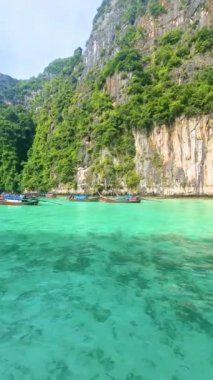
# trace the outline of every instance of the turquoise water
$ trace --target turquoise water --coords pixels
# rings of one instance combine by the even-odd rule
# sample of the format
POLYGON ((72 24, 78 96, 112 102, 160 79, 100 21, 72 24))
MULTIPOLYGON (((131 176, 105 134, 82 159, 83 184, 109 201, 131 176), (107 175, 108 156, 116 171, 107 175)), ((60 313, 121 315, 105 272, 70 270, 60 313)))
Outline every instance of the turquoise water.
POLYGON ((212 256, 213 246, 213 200, 152 200, 133 205, 121 204, 70 203, 64 200, 43 201, 38 207, 0 207, 0 379, 5 380, 184 380, 211 380, 213 371, 213 278, 212 274, 213 264, 212 256))

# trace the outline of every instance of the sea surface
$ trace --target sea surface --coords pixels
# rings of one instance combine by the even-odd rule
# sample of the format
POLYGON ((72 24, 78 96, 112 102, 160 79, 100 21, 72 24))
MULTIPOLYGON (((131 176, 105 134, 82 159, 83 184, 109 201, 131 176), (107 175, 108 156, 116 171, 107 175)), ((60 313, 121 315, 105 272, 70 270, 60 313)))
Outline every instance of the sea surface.
POLYGON ((153 199, 138 204, 72 203, 62 199, 41 201, 39 206, 18 207, 0 206, 0 380, 212 380, 213 374, 213 200, 161 200, 153 199))

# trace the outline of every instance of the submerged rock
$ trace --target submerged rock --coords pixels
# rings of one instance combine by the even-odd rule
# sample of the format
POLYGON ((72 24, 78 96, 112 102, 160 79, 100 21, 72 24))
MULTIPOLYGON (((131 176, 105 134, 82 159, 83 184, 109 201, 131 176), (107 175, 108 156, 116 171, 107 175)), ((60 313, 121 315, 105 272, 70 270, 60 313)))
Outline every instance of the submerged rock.
POLYGON ((110 317, 111 313, 112 312, 108 309, 103 308, 96 306, 93 310, 93 316, 96 321, 100 322, 104 322, 110 317))

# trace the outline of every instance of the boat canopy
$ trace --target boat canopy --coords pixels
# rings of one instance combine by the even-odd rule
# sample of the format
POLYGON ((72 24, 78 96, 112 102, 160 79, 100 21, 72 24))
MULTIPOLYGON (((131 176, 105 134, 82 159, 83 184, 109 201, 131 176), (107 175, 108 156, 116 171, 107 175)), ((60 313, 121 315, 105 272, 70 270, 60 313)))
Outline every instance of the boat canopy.
POLYGON ((88 196, 86 195, 76 195, 75 198, 81 200, 88 198, 88 196))
POLYGON ((21 200, 25 199, 25 196, 23 195, 16 195, 6 194, 2 194, 2 196, 4 199, 11 200, 21 200))

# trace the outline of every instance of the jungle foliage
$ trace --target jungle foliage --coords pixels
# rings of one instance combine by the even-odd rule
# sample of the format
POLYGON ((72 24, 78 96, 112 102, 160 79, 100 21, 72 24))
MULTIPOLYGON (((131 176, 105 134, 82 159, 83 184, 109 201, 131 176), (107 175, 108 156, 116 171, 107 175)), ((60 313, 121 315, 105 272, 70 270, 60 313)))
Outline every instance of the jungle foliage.
POLYGON ((32 145, 35 129, 31 116, 26 110, 19 106, 8 106, 0 105, 0 191, 6 191, 10 192, 19 190, 20 182, 20 178, 24 163, 27 159, 27 154, 29 149, 32 145))

